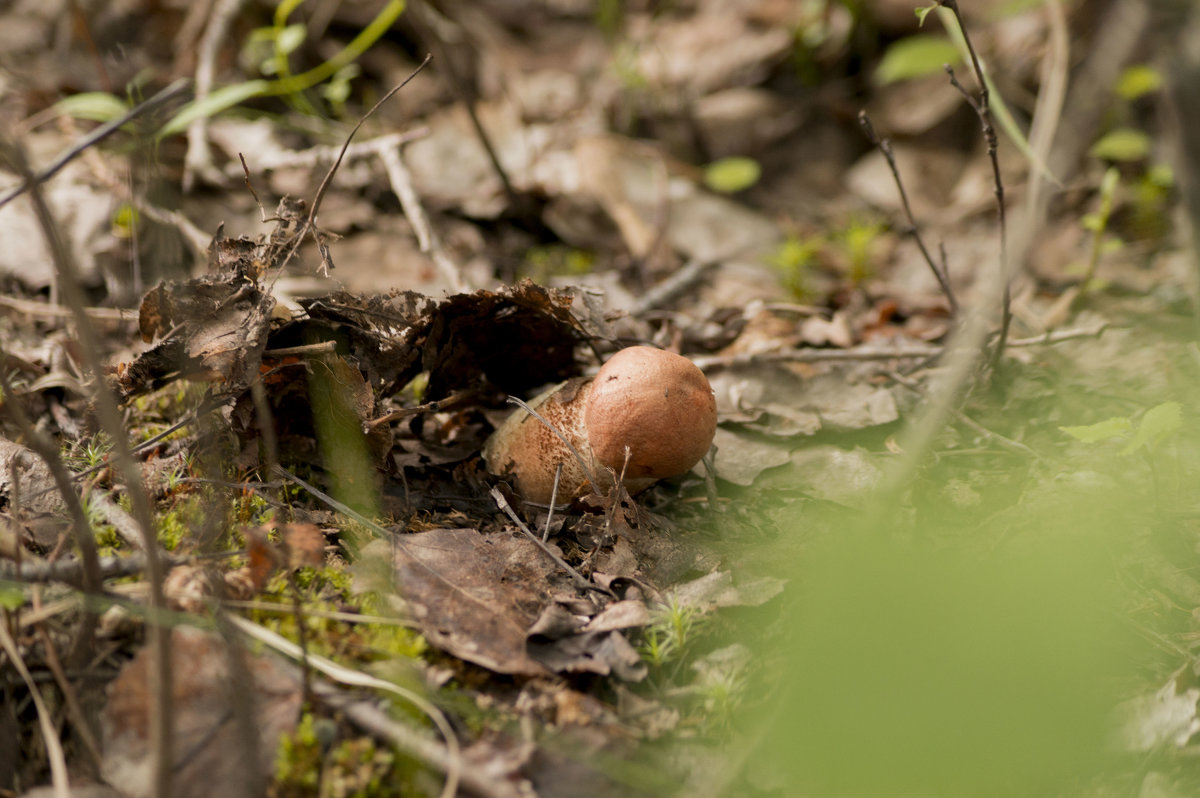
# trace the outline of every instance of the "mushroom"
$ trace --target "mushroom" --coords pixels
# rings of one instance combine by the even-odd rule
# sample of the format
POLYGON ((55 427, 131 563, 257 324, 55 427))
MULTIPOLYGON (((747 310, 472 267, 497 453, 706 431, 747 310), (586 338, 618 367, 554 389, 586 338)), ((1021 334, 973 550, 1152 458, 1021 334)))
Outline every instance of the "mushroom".
POLYGON ((572 379, 539 395, 528 404, 553 430, 522 408, 513 413, 488 440, 483 453, 491 474, 512 476, 518 492, 527 502, 546 503, 551 500, 556 475, 561 467, 557 497, 564 500, 580 496, 590 487, 601 489, 611 486, 615 476, 624 473, 624 485, 632 494, 645 489, 659 479, 688 472, 710 449, 717 422, 715 397, 706 376, 687 358, 648 346, 635 346, 616 352, 591 380, 572 379))

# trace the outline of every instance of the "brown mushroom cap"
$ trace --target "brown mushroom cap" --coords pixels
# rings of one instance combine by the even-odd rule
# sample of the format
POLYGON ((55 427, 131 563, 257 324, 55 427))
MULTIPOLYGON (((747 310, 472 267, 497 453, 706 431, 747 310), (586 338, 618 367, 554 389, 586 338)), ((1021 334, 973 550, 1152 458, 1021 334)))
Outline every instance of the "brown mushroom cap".
MULTIPOLYGON (((550 501, 559 464, 563 469, 559 476, 558 499, 563 502, 582 494, 589 483, 582 467, 569 448, 551 429, 523 409, 517 409, 493 434, 486 444, 483 454, 489 472, 499 475, 512 475, 518 493, 528 501, 542 503, 550 501)), ((592 459, 582 422, 584 405, 590 392, 591 382, 575 379, 558 385, 529 401, 529 406, 566 437, 590 466, 592 459)))
POLYGON ((702 459, 712 444, 717 422, 716 401, 711 385, 697 366, 685 357, 647 346, 637 346, 618 351, 600 370, 595 378, 585 412, 585 425, 589 442, 596 461, 620 473, 623 466, 627 477, 656 479, 684 473, 702 459), (625 466, 625 447, 631 449, 629 464, 625 466))

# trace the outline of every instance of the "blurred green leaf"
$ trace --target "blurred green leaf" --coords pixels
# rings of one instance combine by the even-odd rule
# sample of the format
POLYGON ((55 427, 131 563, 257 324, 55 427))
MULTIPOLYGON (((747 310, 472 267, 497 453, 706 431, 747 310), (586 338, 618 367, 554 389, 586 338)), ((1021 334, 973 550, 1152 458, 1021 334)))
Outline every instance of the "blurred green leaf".
POLYGON ((265 93, 272 84, 263 80, 255 80, 220 88, 214 91, 202 100, 194 101, 186 106, 159 131, 159 136, 168 136, 183 132, 194 120, 213 116, 251 98, 265 93))
POLYGON ((61 114, 79 119, 85 119, 100 122, 106 122, 118 118, 130 109, 124 101, 112 94, 103 92, 88 92, 67 97, 57 102, 54 106, 61 114))
POLYGON ((1133 430, 1132 422, 1126 417, 1113 417, 1092 425, 1080 426, 1059 426, 1060 430, 1085 443, 1092 443, 1126 436, 1133 430))
POLYGON ((1109 133, 1096 142, 1089 151, 1090 156, 1103 160, 1121 162, 1130 162, 1144 159, 1148 156, 1150 149, 1150 139, 1145 133, 1129 128, 1120 128, 1109 133))
POLYGON ((1152 452, 1163 440, 1179 430, 1182 424, 1182 405, 1175 401, 1168 401, 1151 408, 1144 414, 1133 438, 1127 446, 1122 450, 1122 454, 1130 454, 1143 447, 1152 452))
POLYGON ((24 591, 20 588, 8 585, 0 585, 0 608, 11 611, 17 610, 25 604, 25 598, 24 591))
POLYGON ((1153 185, 1165 188, 1169 188, 1173 186, 1175 182, 1173 169, 1167 164, 1155 164, 1146 172, 1146 181, 1153 185))
POLYGON ((788 794, 843 798, 918 796, 1001 796, 1064 795, 1067 787, 1102 770, 1109 755, 1109 719, 1128 665, 1132 637, 1124 627, 1110 558, 1120 542, 1113 513, 1106 527, 1082 513, 1101 504, 1094 495, 1073 503, 1061 493, 1023 538, 1018 551, 952 546, 926 541, 897 542, 884 528, 843 529, 796 561, 792 583, 803 587, 788 609, 786 632, 772 639, 771 655, 780 661, 766 710, 770 715, 753 768, 761 766, 788 785, 788 794))
POLYGON ((1128 67, 1119 77, 1115 88, 1117 95, 1126 100, 1133 100, 1158 90, 1163 86, 1163 77, 1158 70, 1148 65, 1142 64, 1128 67))
POLYGON ((279 53, 286 55, 295 51, 304 41, 307 36, 307 27, 303 24, 298 23, 287 26, 280 30, 276 39, 276 48, 279 53))
POLYGON ((900 40, 892 44, 885 53, 875 72, 874 79, 877 84, 885 85, 902 80, 925 76, 940 71, 945 64, 955 65, 960 63, 958 51, 954 44, 943 36, 927 34, 918 34, 900 40))
POLYGON ((937 3, 926 6, 918 7, 915 10, 916 17, 917 15, 919 27, 923 27, 926 18, 930 12, 937 8, 937 3))
POLYGON ((735 193, 753 186, 761 176, 761 167, 754 159, 743 157, 729 157, 715 161, 706 167, 704 173, 704 182, 711 190, 722 193, 735 193))

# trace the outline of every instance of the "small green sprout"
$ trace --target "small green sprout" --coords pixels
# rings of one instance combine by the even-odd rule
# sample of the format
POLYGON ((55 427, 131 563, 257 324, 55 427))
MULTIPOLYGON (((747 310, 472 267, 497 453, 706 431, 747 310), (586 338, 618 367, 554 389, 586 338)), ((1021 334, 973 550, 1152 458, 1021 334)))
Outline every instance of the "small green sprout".
POLYGON ((812 294, 810 283, 810 276, 816 264, 817 257, 826 242, 821 236, 807 236, 789 235, 767 259, 768 263, 778 272, 783 285, 795 299, 802 301, 809 299, 812 294))

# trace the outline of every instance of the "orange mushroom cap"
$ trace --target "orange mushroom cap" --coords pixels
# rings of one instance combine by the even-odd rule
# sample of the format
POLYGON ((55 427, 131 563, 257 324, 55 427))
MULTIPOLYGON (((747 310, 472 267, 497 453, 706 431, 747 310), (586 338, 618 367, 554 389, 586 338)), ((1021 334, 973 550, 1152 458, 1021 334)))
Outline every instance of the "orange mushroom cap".
POLYGON ((712 388, 702 371, 687 358, 648 346, 636 346, 619 351, 606 362, 595 377, 585 411, 587 437, 596 460, 620 474, 623 467, 627 478, 658 479, 687 472, 708 452, 714 438, 717 421, 716 401, 712 388), (626 465, 626 446, 631 454, 626 465))

